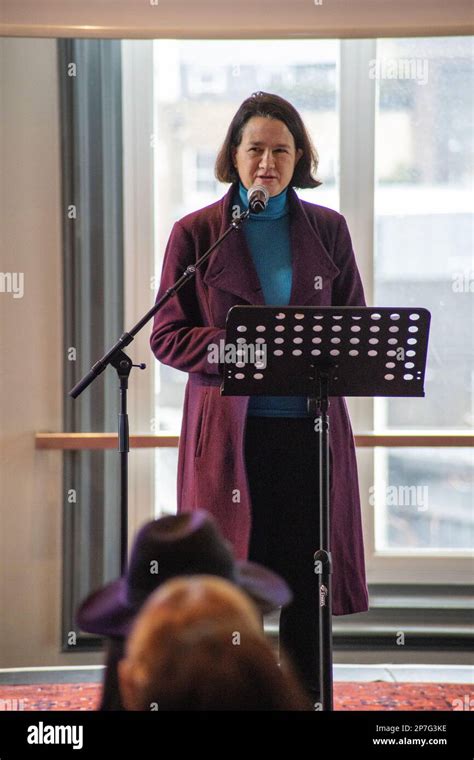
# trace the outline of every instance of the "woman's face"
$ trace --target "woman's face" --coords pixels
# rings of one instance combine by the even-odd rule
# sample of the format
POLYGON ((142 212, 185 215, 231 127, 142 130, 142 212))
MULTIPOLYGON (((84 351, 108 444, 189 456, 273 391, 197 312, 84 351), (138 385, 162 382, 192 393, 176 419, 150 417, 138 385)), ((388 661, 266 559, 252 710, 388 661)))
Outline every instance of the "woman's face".
POLYGON ((244 128, 241 142, 238 147, 233 149, 233 161, 243 185, 248 189, 255 184, 260 184, 266 187, 271 197, 277 195, 289 185, 297 162, 303 153, 301 149, 296 150, 293 135, 283 121, 264 117, 256 116, 249 119, 244 128))

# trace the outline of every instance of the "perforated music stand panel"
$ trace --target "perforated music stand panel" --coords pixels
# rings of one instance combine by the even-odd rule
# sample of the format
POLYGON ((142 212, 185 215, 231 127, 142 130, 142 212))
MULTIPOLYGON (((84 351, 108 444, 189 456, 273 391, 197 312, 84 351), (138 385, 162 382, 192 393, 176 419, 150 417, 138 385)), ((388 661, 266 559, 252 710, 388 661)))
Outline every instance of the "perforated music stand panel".
POLYGON ((224 379, 221 389, 221 395, 313 395, 318 370, 327 368, 331 372, 329 391, 331 396, 424 396, 424 382, 430 319, 430 312, 424 308, 310 307, 283 307, 240 305, 231 308, 227 316, 224 367, 224 379))

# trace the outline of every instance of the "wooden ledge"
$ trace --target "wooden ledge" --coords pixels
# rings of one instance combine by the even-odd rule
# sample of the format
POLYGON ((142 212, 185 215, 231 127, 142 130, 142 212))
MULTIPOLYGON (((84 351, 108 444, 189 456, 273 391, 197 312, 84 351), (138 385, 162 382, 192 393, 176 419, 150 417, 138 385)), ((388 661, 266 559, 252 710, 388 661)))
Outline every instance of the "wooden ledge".
MULTIPOLYGON (((392 447, 471 447, 474 442, 474 434, 469 431, 463 432, 432 432, 427 431, 417 432, 400 431, 381 434, 369 432, 354 435, 357 448, 392 447)), ((35 433, 35 447, 39 449, 60 450, 104 450, 117 448, 117 433, 35 433)), ((130 435, 130 448, 177 448, 180 436, 167 433, 143 434, 130 435)))

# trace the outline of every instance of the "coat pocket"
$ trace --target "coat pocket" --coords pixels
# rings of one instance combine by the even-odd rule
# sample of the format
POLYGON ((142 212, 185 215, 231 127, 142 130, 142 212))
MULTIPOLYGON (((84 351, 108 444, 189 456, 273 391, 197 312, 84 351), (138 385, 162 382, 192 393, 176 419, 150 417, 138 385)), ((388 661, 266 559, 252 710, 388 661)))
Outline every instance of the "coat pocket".
POLYGON ((207 419, 207 415, 209 400, 209 390, 204 391, 204 395, 197 428, 196 437, 196 441, 195 458, 201 457, 204 436, 206 428, 207 419))

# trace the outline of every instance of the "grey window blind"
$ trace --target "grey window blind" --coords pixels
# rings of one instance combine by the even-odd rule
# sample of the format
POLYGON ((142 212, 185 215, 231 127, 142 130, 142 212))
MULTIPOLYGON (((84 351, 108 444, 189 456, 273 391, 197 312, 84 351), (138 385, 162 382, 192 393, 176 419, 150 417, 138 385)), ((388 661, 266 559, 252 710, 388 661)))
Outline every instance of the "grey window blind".
MULTIPOLYGON (((110 368, 75 401, 66 394, 123 331, 122 114, 121 79, 121 42, 112 40, 58 40, 62 169, 64 361, 64 431, 69 432, 104 432, 117 430, 118 379, 110 368)), ((81 600, 92 590, 120 574, 119 457, 115 451, 64 452, 63 588, 62 643, 66 651, 98 647, 100 640, 79 634, 74 625, 74 613, 81 600)))

